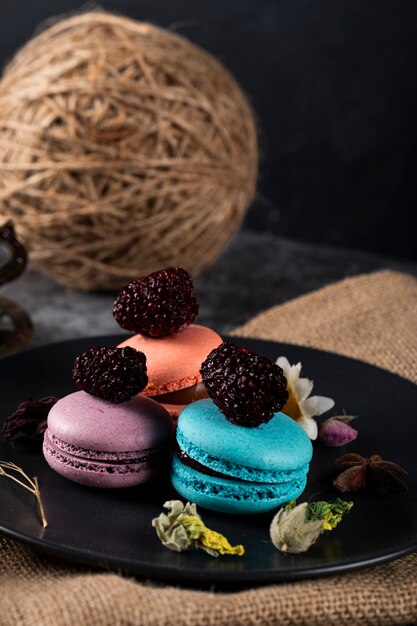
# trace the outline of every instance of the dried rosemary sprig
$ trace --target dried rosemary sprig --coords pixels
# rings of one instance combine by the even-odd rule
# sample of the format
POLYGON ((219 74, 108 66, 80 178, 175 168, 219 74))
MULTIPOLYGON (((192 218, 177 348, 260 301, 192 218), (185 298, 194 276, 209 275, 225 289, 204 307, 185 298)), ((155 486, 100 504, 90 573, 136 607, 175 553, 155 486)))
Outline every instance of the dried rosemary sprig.
POLYGON ((0 476, 2 476, 10 479, 32 493, 36 497, 38 504, 43 527, 46 528, 48 524, 46 517, 45 512, 41 498, 39 486, 37 477, 30 478, 24 471, 24 470, 11 462, 4 461, 0 461, 0 476), (13 471, 22 476, 27 481, 26 485, 22 480, 5 470, 13 471))

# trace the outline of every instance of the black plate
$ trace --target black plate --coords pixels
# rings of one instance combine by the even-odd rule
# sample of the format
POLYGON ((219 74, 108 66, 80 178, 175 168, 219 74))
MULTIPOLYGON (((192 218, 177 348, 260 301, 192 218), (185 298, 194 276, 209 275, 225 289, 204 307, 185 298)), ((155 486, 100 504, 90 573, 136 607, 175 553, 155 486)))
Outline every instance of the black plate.
MULTIPOLYGON (((408 470, 411 489, 407 492, 392 496, 353 494, 354 508, 335 531, 324 535, 306 554, 293 556, 280 554, 270 542, 268 529, 273 514, 254 516, 232 516, 199 509, 207 526, 224 533, 232 543, 242 543, 246 548, 246 556, 213 558, 200 551, 177 554, 162 547, 151 525, 151 520, 160 513, 165 500, 178 497, 168 483, 122 490, 103 490, 87 488, 66 480, 51 470, 40 453, 20 447, 12 448, 2 440, 0 444, 0 459, 13 461, 32 475, 38 475, 49 525, 45 531, 40 525, 34 498, 9 480, 0 480, 0 532, 48 553, 94 566, 113 568, 133 574, 192 584, 232 583, 238 585, 300 579, 348 571, 388 561, 417 549, 417 481, 415 455, 417 400, 416 386, 406 380, 364 363, 324 352, 290 345, 252 340, 234 340, 272 358, 284 355, 292 362, 303 362, 303 373, 316 381, 315 393, 334 397, 337 410, 359 415, 356 425, 360 433, 358 440, 345 448, 329 449, 316 446, 307 487, 301 499, 329 499, 340 495, 317 482, 316 476, 331 464, 334 458, 348 451, 359 452, 366 456, 375 453, 399 463, 408 470)), ((32 350, 0 360, 1 414, 3 418, 23 399, 48 395, 61 396, 72 391, 71 366, 74 357, 92 345, 117 343, 121 338, 105 336, 64 342, 32 350)))

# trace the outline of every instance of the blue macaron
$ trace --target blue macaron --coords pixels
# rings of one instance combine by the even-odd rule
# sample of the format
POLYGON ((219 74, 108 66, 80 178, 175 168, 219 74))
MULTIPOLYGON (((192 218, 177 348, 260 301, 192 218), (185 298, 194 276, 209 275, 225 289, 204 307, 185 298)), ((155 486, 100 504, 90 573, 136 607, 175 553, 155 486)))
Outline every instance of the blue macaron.
POLYGON ((312 454, 312 445, 304 430, 292 419, 281 413, 276 413, 270 421, 254 429, 233 424, 224 416, 211 399, 204 399, 188 405, 181 413, 178 420, 177 433, 178 450, 174 455, 171 475, 173 486, 184 498, 208 509, 230 513, 260 513, 273 510, 283 503, 298 497, 305 488, 307 474, 312 454))

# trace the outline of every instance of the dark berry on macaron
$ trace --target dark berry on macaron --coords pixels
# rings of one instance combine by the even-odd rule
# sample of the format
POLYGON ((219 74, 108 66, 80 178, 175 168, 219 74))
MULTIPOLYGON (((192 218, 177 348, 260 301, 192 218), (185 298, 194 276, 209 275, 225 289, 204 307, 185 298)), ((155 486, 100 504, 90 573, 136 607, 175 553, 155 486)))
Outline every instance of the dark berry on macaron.
POLYGON ((288 398, 287 381, 281 368, 266 357, 259 355, 247 348, 242 348, 227 340, 211 352, 203 363, 201 369, 202 378, 207 391, 212 400, 232 423, 248 427, 256 427, 269 421, 285 404, 288 398))
POLYGON ((145 354, 130 347, 116 348, 118 347, 95 346, 74 359, 72 374, 73 380, 76 386, 90 394, 111 402, 118 404, 129 400, 145 388, 148 382, 145 354))
POLYGON ((123 329, 135 332, 151 338, 165 337, 176 334, 192 323, 198 313, 199 308, 195 295, 191 276, 186 270, 176 267, 168 267, 132 281, 125 286, 119 293, 114 305, 113 314, 117 322, 123 329))

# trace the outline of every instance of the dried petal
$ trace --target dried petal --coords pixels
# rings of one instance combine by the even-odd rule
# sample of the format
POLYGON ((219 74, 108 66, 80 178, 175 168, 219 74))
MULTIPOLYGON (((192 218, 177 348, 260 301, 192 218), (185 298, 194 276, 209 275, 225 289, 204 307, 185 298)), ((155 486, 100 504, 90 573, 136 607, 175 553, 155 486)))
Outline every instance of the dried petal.
POLYGON ((57 398, 53 396, 48 396, 35 401, 31 398, 20 403, 15 411, 6 419, 1 432, 4 437, 9 440, 9 442, 13 447, 16 443, 23 442, 42 442, 44 433, 46 429, 47 416, 53 405, 57 402, 57 398))
POLYGON ((314 544, 323 532, 335 528, 341 520, 343 515, 352 508, 353 504, 337 498, 334 502, 323 501, 304 503, 296 506, 294 501, 280 510, 273 519, 270 528, 270 534, 273 545, 283 552, 296 553, 305 552, 310 546, 314 544))
POLYGON ((311 440, 317 439, 318 432, 318 428, 317 423, 312 417, 301 416, 297 421, 297 422, 303 429, 311 440))
POLYGON ((335 404, 333 399, 327 397, 321 396, 313 396, 308 398, 302 402, 303 409, 303 413, 308 416, 319 416, 331 409, 335 404))
POLYGON ((330 447, 336 447, 345 445, 356 439, 358 435, 358 431, 352 427, 345 421, 333 417, 325 420, 321 425, 319 431, 319 438, 324 445, 330 447))
POLYGON ((273 545, 282 552, 295 553, 305 552, 309 547, 315 543, 323 531, 321 520, 311 521, 306 521, 307 502, 305 502, 288 511, 285 507, 280 509, 273 519, 270 528, 270 535, 273 545))
POLYGON ((171 550, 179 552, 194 548, 200 548, 204 550, 212 556, 217 556, 226 554, 242 556, 244 553, 244 548, 242 545, 232 546, 223 535, 207 528, 197 512, 196 504, 188 502, 184 505, 181 501, 175 500, 165 502, 164 507, 169 510, 168 514, 162 513, 156 518, 152 519, 152 526, 155 527, 157 534, 164 546, 171 550))
POLYGON ((322 396, 310 396, 314 385, 312 380, 300 377, 302 365, 299 363, 295 365, 291 365, 286 357, 279 357, 275 363, 283 370, 287 383, 288 399, 282 409, 282 412, 296 421, 305 431, 311 440, 316 440, 318 433, 318 427, 314 417, 320 415, 329 410, 335 405, 333 399, 322 396))

